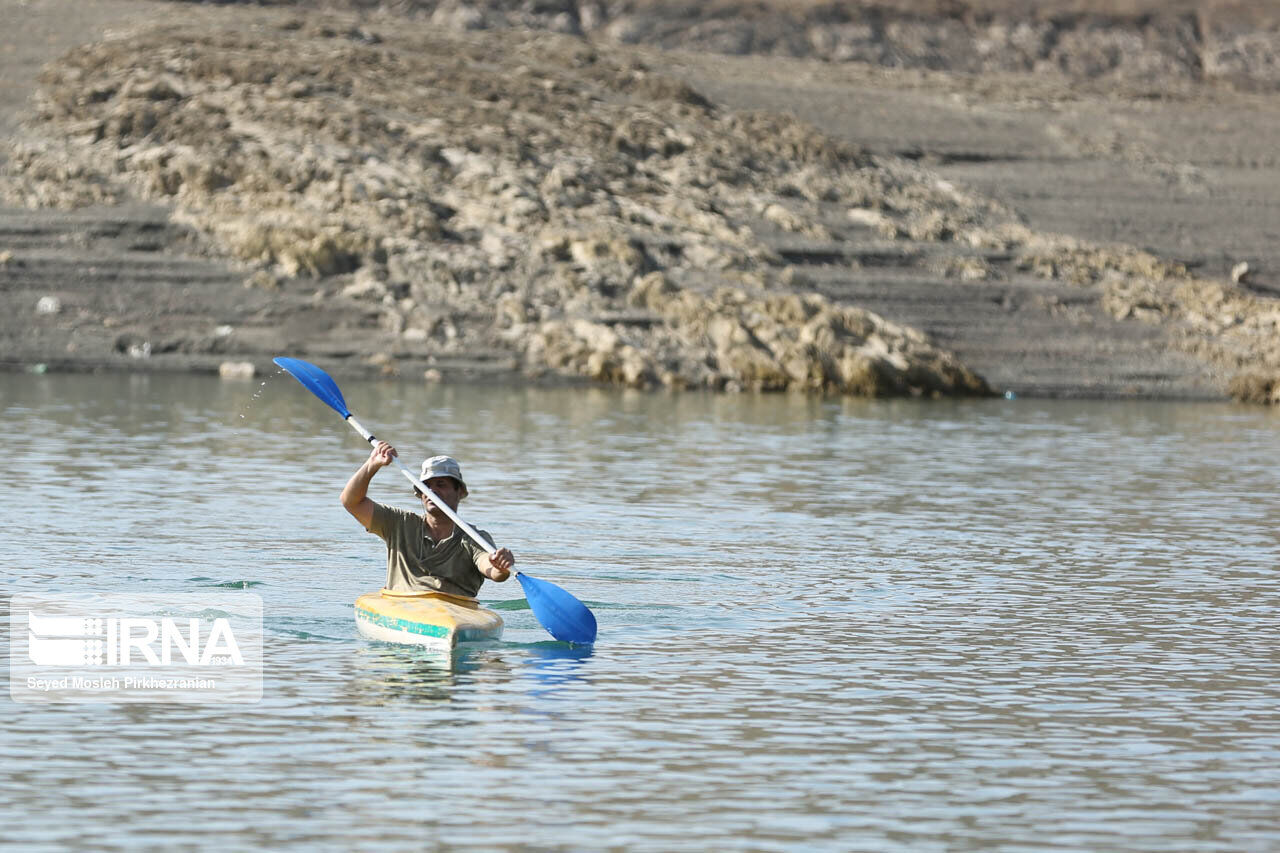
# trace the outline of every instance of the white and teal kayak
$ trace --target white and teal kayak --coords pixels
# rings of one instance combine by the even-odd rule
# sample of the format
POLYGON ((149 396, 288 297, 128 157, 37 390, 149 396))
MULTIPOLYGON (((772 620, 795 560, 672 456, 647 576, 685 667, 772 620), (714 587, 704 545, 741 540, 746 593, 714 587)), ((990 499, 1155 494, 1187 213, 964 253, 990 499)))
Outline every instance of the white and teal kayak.
POLYGON ((358 630, 366 637, 383 642, 451 649, 462 643, 497 639, 502 635, 503 621, 499 614, 480 606, 476 599, 436 592, 399 593, 383 590, 362 595, 355 602, 355 616, 358 630))

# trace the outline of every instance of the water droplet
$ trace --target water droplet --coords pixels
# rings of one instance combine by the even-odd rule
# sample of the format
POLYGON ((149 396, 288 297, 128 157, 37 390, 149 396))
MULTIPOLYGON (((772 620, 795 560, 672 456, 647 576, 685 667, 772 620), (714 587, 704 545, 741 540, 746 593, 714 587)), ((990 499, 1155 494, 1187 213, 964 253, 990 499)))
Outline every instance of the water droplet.
POLYGON ((239 418, 242 420, 246 419, 248 411, 251 409, 254 402, 261 398, 268 384, 269 376, 260 383, 259 387, 255 390, 250 399, 239 414, 239 418))

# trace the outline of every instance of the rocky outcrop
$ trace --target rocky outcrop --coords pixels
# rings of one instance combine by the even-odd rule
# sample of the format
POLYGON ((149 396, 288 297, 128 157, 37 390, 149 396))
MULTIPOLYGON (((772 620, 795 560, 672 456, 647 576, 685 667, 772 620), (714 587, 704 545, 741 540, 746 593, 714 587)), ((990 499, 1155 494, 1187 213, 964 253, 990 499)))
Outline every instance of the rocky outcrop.
POLYGON ((206 33, 200 26, 152 28, 81 49, 49 68, 42 82, 34 138, 14 148, 5 185, 10 198, 32 206, 108 203, 136 195, 174 205, 175 217, 244 265, 246 286, 272 290, 302 278, 331 283, 331 293, 378 312, 380 326, 406 345, 449 356, 488 342, 515 355, 530 373, 554 371, 632 386, 815 390, 856 394, 986 394, 983 381, 913 331, 806 291, 753 228, 821 238, 823 208, 877 209, 891 228, 941 237, 1004 213, 939 185, 928 173, 903 163, 885 165, 790 118, 764 114, 722 114, 694 91, 625 54, 613 59, 572 38, 446 33, 429 26, 374 29, 348 17, 266 17, 270 25, 206 33))
POLYGON ((1116 319, 1158 325, 1168 329, 1170 345, 1213 365, 1231 378, 1228 389, 1234 397, 1254 402, 1280 402, 1266 378, 1260 388, 1258 377, 1280 377, 1280 301, 1250 292, 1236 282, 1195 277, 1179 264, 1168 262, 1142 251, 1123 247, 1100 247, 1069 238, 1029 234, 1020 239, 1019 265, 1047 278, 1062 278, 1080 285, 1102 287, 1102 307, 1116 319))
MULTIPOLYGON (((920 333, 894 325, 866 310, 834 305, 820 295, 783 294, 753 298, 740 289, 721 288, 709 296, 676 289, 658 272, 637 281, 629 298, 652 313, 635 315, 624 327, 585 320, 545 323, 533 330, 528 345, 543 363, 624 385, 706 386, 734 390, 801 390, 869 396, 988 394, 985 383, 953 358, 931 346, 920 333), (662 332, 655 337, 630 331, 647 325, 660 318, 662 332)), ((512 331, 523 338, 524 330, 516 326, 512 331)))

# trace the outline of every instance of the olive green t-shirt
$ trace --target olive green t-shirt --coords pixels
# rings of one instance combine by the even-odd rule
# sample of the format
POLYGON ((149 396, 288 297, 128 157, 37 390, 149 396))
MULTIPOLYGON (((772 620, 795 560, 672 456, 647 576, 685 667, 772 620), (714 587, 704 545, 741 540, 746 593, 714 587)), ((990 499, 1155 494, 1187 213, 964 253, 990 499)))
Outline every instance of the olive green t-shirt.
MULTIPOLYGON (((478 567, 488 554, 456 528, 451 536, 437 544, 432 541, 422 516, 408 511, 376 503, 369 531, 383 539, 387 546, 387 575, 385 588, 399 592, 422 591, 437 591, 474 598, 485 579, 478 567)), ((481 535, 492 541, 488 533, 480 529, 481 535)))

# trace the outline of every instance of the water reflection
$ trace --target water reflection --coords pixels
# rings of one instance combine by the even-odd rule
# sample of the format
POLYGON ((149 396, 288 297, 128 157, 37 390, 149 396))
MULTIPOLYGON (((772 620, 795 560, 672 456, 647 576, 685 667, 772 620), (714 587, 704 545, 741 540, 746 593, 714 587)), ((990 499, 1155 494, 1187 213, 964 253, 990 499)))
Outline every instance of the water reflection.
POLYGON ((484 658, 471 648, 447 649, 368 642, 351 653, 348 664, 349 677, 343 693, 352 704, 379 705, 407 701, 449 701, 453 699, 452 689, 460 673, 472 672, 485 665, 484 658))
POLYGON ((453 690, 461 680, 473 683, 502 677, 528 676, 534 683, 527 695, 541 699, 554 698, 563 687, 586 681, 587 671, 583 663, 593 656, 593 647, 551 641, 527 643, 492 642, 464 644, 452 650, 371 642, 353 650, 348 662, 348 678, 343 694, 355 705, 379 705, 409 701, 453 701, 453 690))
POLYGON ((594 646, 583 646, 552 641, 520 645, 521 651, 528 655, 528 670, 538 686, 529 691, 530 695, 539 699, 549 699, 568 695, 565 688, 588 681, 589 668, 584 664, 594 655, 594 646))

